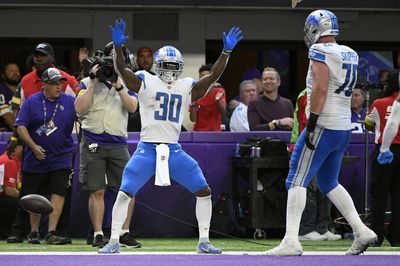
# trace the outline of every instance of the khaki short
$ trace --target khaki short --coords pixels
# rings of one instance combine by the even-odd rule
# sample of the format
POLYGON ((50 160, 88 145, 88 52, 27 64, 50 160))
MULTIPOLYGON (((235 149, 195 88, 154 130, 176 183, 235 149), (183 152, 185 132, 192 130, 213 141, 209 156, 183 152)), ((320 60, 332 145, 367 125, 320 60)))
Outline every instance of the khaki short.
POLYGON ((91 152, 88 146, 89 144, 83 135, 80 145, 80 168, 79 179, 85 190, 95 191, 103 189, 108 186, 118 188, 120 188, 123 171, 130 157, 128 145, 98 145, 98 149, 97 152, 91 152))

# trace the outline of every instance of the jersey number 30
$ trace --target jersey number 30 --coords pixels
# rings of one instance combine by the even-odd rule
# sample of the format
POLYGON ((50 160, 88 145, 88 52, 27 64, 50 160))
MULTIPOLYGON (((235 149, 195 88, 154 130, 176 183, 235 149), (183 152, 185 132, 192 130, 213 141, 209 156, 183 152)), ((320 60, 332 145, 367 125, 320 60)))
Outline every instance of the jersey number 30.
POLYGON ((156 111, 154 114, 154 119, 157 120, 169 120, 169 121, 178 123, 179 121, 180 112, 182 103, 182 96, 177 94, 172 94, 170 95, 166 93, 161 92, 157 92, 156 97, 156 101, 160 101, 160 110, 156 111))
POLYGON ((356 78, 357 64, 353 64, 343 63, 342 68, 342 69, 346 70, 345 82, 337 89, 336 88, 335 93, 340 94, 343 90, 346 97, 350 97, 352 94, 352 90, 355 84, 356 80, 356 78))

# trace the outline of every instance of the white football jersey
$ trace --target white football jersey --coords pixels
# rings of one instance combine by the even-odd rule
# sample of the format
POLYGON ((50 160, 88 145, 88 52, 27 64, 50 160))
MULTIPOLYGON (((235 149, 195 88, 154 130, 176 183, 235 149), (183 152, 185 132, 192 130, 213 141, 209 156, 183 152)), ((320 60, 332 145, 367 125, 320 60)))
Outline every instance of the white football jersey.
POLYGON ((180 133, 183 120, 184 112, 188 110, 189 106, 189 98, 193 86, 196 82, 191 78, 186 78, 180 79, 170 84, 164 82, 155 75, 150 74, 146 71, 139 71, 135 73, 142 81, 142 84, 138 94, 139 107, 142 127, 141 132, 141 141, 145 142, 166 143, 177 143, 179 138, 180 133))
POLYGON ((311 66, 313 60, 325 63, 329 68, 329 74, 330 76, 326 101, 322 111, 319 116, 317 124, 325 128, 335 130, 347 130, 352 129, 351 120, 351 100, 352 90, 356 84, 357 74, 358 56, 356 52, 350 48, 346 46, 333 43, 316 43, 310 47, 309 52, 310 63, 308 71, 306 83, 307 87, 307 115, 310 111, 310 105, 309 105, 313 82, 313 78, 311 66))

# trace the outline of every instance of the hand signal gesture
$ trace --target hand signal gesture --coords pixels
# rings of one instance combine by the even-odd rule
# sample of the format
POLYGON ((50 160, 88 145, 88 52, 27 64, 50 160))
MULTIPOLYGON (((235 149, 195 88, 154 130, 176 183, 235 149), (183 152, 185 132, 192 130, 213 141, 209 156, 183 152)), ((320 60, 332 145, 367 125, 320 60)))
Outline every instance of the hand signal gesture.
POLYGON ((110 31, 111 29, 112 35, 112 39, 115 47, 121 47, 123 43, 127 41, 129 38, 128 36, 124 35, 124 32, 126 27, 126 23, 121 19, 117 19, 115 22, 115 28, 113 28, 110 24, 109 27, 110 31))
POLYGON ((244 38, 242 34, 242 32, 239 27, 232 27, 229 32, 227 36, 225 32, 223 32, 223 34, 224 52, 230 54, 230 53, 234 48, 238 42, 244 38))

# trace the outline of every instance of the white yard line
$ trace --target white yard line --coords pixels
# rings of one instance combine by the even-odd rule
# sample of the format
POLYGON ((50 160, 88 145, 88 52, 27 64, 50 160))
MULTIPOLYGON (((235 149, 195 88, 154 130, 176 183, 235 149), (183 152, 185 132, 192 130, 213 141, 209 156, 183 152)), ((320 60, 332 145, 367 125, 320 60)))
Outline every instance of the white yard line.
MULTIPOLYGON (((26 255, 36 256, 47 255, 63 256, 68 255, 76 256, 89 255, 101 255, 96 252, 0 252, 0 262, 2 255, 13 255, 17 256, 26 255)), ((137 255, 199 255, 194 252, 123 252, 118 254, 113 255, 130 255, 128 256, 137 255)), ((368 251, 363 254, 366 255, 393 255, 400 256, 400 251, 368 251)), ((247 252, 233 251, 231 252, 223 252, 222 255, 230 255, 234 256, 245 255, 263 255, 265 252, 247 252)), ((315 255, 344 255, 346 251, 340 252, 328 252, 325 251, 321 252, 304 252, 302 256, 315 255)), ((100 254, 104 256, 111 256, 107 254, 100 254)), ((203 254, 209 256, 209 254, 203 254)))

